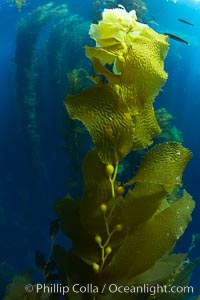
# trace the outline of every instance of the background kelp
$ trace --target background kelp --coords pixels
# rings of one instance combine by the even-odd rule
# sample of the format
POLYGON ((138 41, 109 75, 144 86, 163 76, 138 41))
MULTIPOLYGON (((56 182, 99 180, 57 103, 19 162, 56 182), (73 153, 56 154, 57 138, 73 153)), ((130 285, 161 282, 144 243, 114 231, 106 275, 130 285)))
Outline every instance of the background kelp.
MULTIPOLYGON (((36 250, 46 244, 46 225, 52 217, 52 206, 54 200, 64 196, 67 188, 71 191, 74 187, 74 195, 81 194, 82 178, 80 166, 86 151, 91 146, 88 145, 87 132, 80 122, 73 122, 67 115, 64 103, 66 91, 71 90, 70 73, 72 69, 83 69, 86 74, 90 66, 86 62, 83 45, 87 43, 89 23, 77 15, 70 14, 66 4, 48 3, 33 9, 31 5, 20 16, 15 12, 19 20, 14 29, 15 19, 9 20, 13 28, 13 48, 12 58, 9 58, 9 65, 13 63, 13 74, 9 74, 8 80, 11 85, 13 106, 8 110, 11 115, 4 118, 8 121, 8 126, 2 137, 5 141, 2 148, 3 178, 1 185, 2 199, 5 200, 0 213, 2 217, 0 221, 5 242, 2 246, 0 264, 1 268, 0 277, 0 298, 2 298, 6 285, 11 279, 14 274, 26 266, 34 263, 34 255, 36 250), (12 243, 21 239, 27 232, 30 239, 24 239, 17 243, 16 249, 18 260, 14 258, 12 251, 12 243), (41 221, 35 223, 35 212, 41 221), (33 247, 29 241, 34 240, 37 235, 36 242, 33 247), (14 240, 8 237, 14 232, 15 234, 14 240), (73 52, 76 57, 71 57, 73 52), (77 171, 71 171, 75 167, 77 171), (16 84, 11 80, 16 80, 16 84)), ((11 105, 9 100, 6 105, 11 105)), ((12 17, 12 9, 9 10, 12 17)))
MULTIPOLYGON (((22 129, 26 138, 27 146, 27 152, 30 158, 36 176, 36 180, 45 177, 46 152, 53 151, 54 145, 49 145, 44 142, 47 138, 42 128, 44 128, 54 136, 62 137, 63 141, 63 146, 70 157, 69 164, 69 170, 82 161, 84 153, 86 132, 81 125, 71 121, 66 115, 62 99, 64 98, 67 89, 74 89, 80 92, 80 84, 78 89, 78 85, 75 81, 75 74, 69 72, 73 69, 82 69, 84 75, 88 72, 83 68, 84 60, 81 55, 82 45, 87 38, 88 23, 76 15, 70 15, 66 4, 55 5, 52 3, 48 3, 33 10, 32 13, 21 19, 18 24, 17 31, 15 56, 17 95, 22 121, 22 129), (71 59, 71 53, 81 59, 71 59), (45 108, 48 104, 48 110, 45 108), (26 48, 23 44, 27 44, 26 48), (83 144, 82 148, 79 144, 83 144)), ((68 184, 73 186, 75 182, 80 183, 80 175, 77 171, 74 178, 70 176, 68 184)), ((79 84, 83 77, 79 77, 79 84)))

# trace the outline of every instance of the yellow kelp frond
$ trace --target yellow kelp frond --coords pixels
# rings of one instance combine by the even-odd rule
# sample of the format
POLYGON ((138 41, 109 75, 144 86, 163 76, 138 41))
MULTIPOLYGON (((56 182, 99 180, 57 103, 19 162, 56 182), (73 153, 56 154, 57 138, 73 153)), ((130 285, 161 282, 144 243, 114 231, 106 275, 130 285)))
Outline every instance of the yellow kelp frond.
MULTIPOLYGON (((167 42, 164 46, 156 40, 152 37, 152 38, 141 37, 137 37, 133 44, 131 46, 125 58, 124 69, 119 77, 119 83, 121 87, 121 83, 125 85, 132 86, 134 90, 129 101, 131 108, 134 109, 134 106, 143 106, 147 102, 151 100, 151 104, 155 97, 167 79, 167 75, 163 68, 164 64, 164 59, 166 54, 167 46, 167 42)), ((153 34, 155 32, 152 30, 153 34)), ((123 92, 123 85, 122 90, 123 92)))
POLYGON ((82 121, 89 131, 100 155, 102 162, 107 163, 114 163, 124 157, 131 148, 135 150, 142 149, 150 145, 154 137, 160 133, 160 129, 157 122, 152 105, 154 100, 167 78, 167 74, 164 70, 164 60, 168 50, 168 45, 166 36, 158 34, 147 26, 136 21, 135 11, 129 13, 124 9, 117 8, 112 10, 105 10, 103 16, 103 20, 96 25, 91 25, 90 34, 92 38, 96 40, 96 47, 86 47, 86 56, 91 59, 96 73, 105 76, 108 82, 105 84, 97 83, 96 89, 93 88, 73 98, 69 95, 66 102, 67 110, 72 118, 76 118, 82 121), (126 108, 126 117, 123 112, 123 118, 118 114, 120 109, 125 106, 126 108))
POLYGON ((105 229, 105 224, 101 210, 101 204, 107 205, 110 200, 112 196, 111 194, 110 183, 108 179, 108 176, 106 172, 106 165, 101 162, 96 150, 91 150, 87 155, 84 161, 83 166, 83 171, 84 183, 86 191, 81 202, 80 209, 80 215, 83 226, 89 233, 97 233, 95 232, 102 233, 105 229))
POLYGON ((83 175, 85 188, 88 190, 96 190, 94 191, 100 190, 100 193, 109 183, 109 187, 110 185, 108 180, 108 176, 106 172, 106 165, 101 162, 99 158, 98 153, 96 149, 92 149, 86 156, 83 163, 83 175))
POLYGON ((89 33, 91 37, 96 41, 96 46, 101 47, 110 47, 114 45, 119 44, 122 48, 126 48, 132 41, 135 36, 140 35, 143 29, 148 27, 148 25, 137 22, 136 12, 133 10, 128 13, 124 8, 116 8, 114 9, 104 9, 102 16, 102 20, 100 21, 98 25, 94 24, 91 25, 89 33))
POLYGON ((159 185, 148 183, 138 183, 133 189, 128 191, 121 207, 120 206, 121 221, 123 225, 126 229, 128 233, 132 232, 137 226, 146 221, 159 209, 162 200, 163 200, 167 193, 161 185, 159 185))
POLYGON ((157 122, 156 116, 151 104, 150 102, 145 104, 143 109, 142 109, 132 117, 135 121, 136 126, 135 131, 132 148, 134 150, 138 150, 143 149, 152 144, 152 138, 159 135, 161 131, 161 130, 157 122))
MULTIPOLYGON (((112 197, 114 197, 111 191, 111 181, 113 181, 113 184, 117 186, 115 188, 119 187, 118 186, 118 182, 117 184, 116 178, 118 167, 118 165, 105 164, 100 160, 97 149, 93 149, 87 154, 83 163, 83 171, 84 183, 86 190, 90 192, 93 191, 97 196, 102 198, 102 199, 105 203, 109 201, 112 197)), ((124 194, 118 191, 116 195, 120 195, 124 194)), ((93 203, 96 200, 94 199, 93 203)))
POLYGON ((180 143, 176 142, 166 142, 156 146, 149 151, 144 158, 135 176, 128 184, 132 184, 138 182, 146 182, 155 184, 159 184, 163 186, 167 192, 171 192, 177 186, 181 186, 182 182, 182 174, 186 165, 191 157, 191 153, 188 149, 183 147, 180 143))
MULTIPOLYGON (((165 255, 160 259, 156 262, 154 266, 138 276, 135 277, 133 282, 132 283, 133 285, 138 284, 147 283, 153 285, 157 283, 158 282, 165 282, 168 280, 172 280, 178 270, 180 270, 185 264, 187 258, 187 254, 172 254, 170 253, 165 255)), ((180 286, 184 286, 183 282, 180 286)), ((157 294, 155 299, 157 300, 157 294)))
POLYGON ((96 42, 96 48, 86 47, 86 56, 92 60, 95 57, 100 60, 103 65, 112 63, 108 60, 102 58, 103 52, 98 51, 99 49, 103 49, 107 51, 111 56, 115 56, 113 71, 116 75, 123 70, 119 70, 117 67, 120 61, 125 62, 130 49, 134 47, 139 48, 137 52, 137 58, 143 57, 142 53, 145 51, 146 60, 148 56, 149 63, 153 59, 158 61, 154 67, 156 71, 159 63, 161 63, 161 67, 163 67, 163 62, 168 50, 167 36, 162 35, 157 33, 145 24, 140 23, 136 21, 135 11, 128 12, 124 9, 117 9, 110 10, 104 10, 103 16, 103 20, 97 24, 92 24, 90 30, 90 35, 96 42), (152 45, 155 48, 152 53, 152 45), (95 52, 93 49, 96 49, 96 54, 95 52))
POLYGON ((182 198, 175 202, 169 207, 154 215, 146 222, 137 227, 137 229, 128 235, 119 249, 114 255, 112 260, 105 269, 102 275, 105 282, 114 282, 117 284, 124 284, 128 285, 134 283, 134 277, 147 270, 153 266, 156 262, 159 259, 166 253, 171 250, 174 244, 183 234, 191 218, 191 214, 194 208, 194 202, 191 196, 186 191, 182 198))
POLYGON ((167 50, 161 51, 161 46, 156 40, 138 36, 127 52, 123 56, 118 49, 110 51, 107 49, 86 47, 86 54, 93 62, 96 73, 104 75, 111 85, 119 94, 123 101, 126 101, 129 105, 133 112, 144 106, 144 103, 149 102, 153 103, 155 97, 167 79, 167 75, 163 68, 163 56, 162 52, 165 52, 164 58, 167 50), (113 73, 106 68, 107 64, 113 65, 113 73))
MULTIPOLYGON (((106 211, 110 211, 110 207, 111 207, 114 201, 117 206, 121 203, 121 198, 119 197, 114 200, 112 198, 111 183, 110 183, 108 171, 114 172, 115 167, 111 165, 107 165, 102 163, 99 157, 96 149, 89 152, 86 157, 84 161, 83 168, 83 174, 86 191, 85 192, 80 205, 80 216, 81 222, 85 230, 89 233, 94 235, 96 233, 101 234, 101 236, 105 235, 106 231, 104 215, 102 211, 102 204, 106 211)), ((117 192, 119 185, 116 181, 114 185, 115 192, 117 192)), ((121 211, 117 211, 117 216, 121 216, 121 211)), ((117 222, 116 218, 114 222, 117 222)), ((112 211, 115 213, 115 210, 112 211)))
POLYGON ((66 104, 68 112, 71 118, 81 120, 88 130, 97 148, 99 156, 102 162, 108 164, 114 164, 124 157, 132 147, 134 130, 135 130, 135 126, 130 114, 127 106, 125 103, 121 102, 116 92, 106 85, 102 86, 92 87, 78 95, 72 96, 73 95, 68 96, 66 104))

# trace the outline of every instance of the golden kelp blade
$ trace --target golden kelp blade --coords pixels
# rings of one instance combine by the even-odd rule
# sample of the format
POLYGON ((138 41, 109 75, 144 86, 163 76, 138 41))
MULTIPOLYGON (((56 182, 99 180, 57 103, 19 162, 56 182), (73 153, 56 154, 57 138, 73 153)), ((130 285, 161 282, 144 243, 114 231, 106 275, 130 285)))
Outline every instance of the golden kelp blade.
POLYGON ((106 19, 98 24, 91 25, 90 35, 96 42, 96 47, 85 47, 86 51, 86 56, 92 61, 95 72, 99 75, 103 75, 106 79, 108 83, 100 83, 78 95, 73 96, 69 95, 66 100, 66 107, 71 118, 80 120, 87 128, 95 144, 100 158, 103 163, 115 163, 121 160, 131 150, 143 149, 151 144, 153 138, 161 132, 157 122, 153 108, 153 102, 167 78, 167 74, 164 70, 164 59, 167 53, 168 49, 167 37, 158 34, 144 24, 139 24, 135 18, 134 12, 130 13, 116 9, 117 10, 105 11, 104 15, 106 19), (119 20, 115 13, 124 19, 121 25, 124 31, 118 34, 119 20), (104 30, 108 27, 111 26, 110 30, 104 30), (112 40, 109 34, 113 35, 112 40), (128 26, 124 28, 124 23, 128 26), (115 20, 116 24, 112 24, 115 20))
POLYGON ((142 162, 135 176, 128 184, 129 185, 138 182, 144 182, 148 183, 159 184, 163 186, 167 192, 172 192, 175 187, 182 185, 182 174, 184 169, 191 157, 191 153, 188 149, 183 147, 180 143, 174 142, 165 142, 154 147, 147 153, 142 162))
POLYGON ((116 92, 108 85, 92 87, 78 95, 70 95, 67 97, 66 106, 69 114, 72 119, 77 119, 81 120, 88 130, 97 148, 100 159, 104 163, 115 163, 122 159, 130 150, 132 147, 135 125, 130 115, 127 105, 121 101, 116 92))
POLYGON ((182 235, 187 227, 188 224, 191 220, 191 214, 194 208, 195 204, 191 196, 185 191, 182 198, 179 199, 169 207, 157 214, 154 214, 149 220, 145 222, 124 239, 123 244, 115 254, 111 262, 105 269, 102 275, 105 282, 111 281, 120 284, 124 284, 131 285, 135 277, 152 267, 156 262, 159 259, 166 253, 172 249, 175 243, 182 235))

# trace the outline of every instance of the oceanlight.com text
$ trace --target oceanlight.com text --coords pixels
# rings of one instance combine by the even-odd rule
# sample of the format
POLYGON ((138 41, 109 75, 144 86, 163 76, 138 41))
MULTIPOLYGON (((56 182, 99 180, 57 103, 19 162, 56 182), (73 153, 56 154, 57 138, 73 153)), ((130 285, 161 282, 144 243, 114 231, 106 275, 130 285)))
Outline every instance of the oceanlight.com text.
POLYGON ((35 284, 37 285, 27 284, 25 287, 25 291, 28 293, 34 292, 39 293, 57 294, 64 295, 70 292, 77 294, 87 294, 87 293, 95 295, 96 294, 110 293, 113 294, 117 293, 120 294, 140 294, 140 293, 152 295, 153 296, 157 294, 193 294, 194 290, 193 286, 179 286, 171 285, 173 286, 162 285, 162 286, 158 284, 154 285, 146 284, 134 286, 135 285, 129 286, 123 285, 125 286, 118 285, 114 283, 109 284, 105 284, 100 287, 91 283, 85 285, 81 285, 77 283, 71 286, 59 284, 35 284))

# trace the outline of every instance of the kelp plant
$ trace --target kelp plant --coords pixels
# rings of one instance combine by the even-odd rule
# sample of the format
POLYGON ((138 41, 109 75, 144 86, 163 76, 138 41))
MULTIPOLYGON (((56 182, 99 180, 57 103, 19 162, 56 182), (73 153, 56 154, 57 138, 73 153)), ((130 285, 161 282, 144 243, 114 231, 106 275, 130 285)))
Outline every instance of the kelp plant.
MULTIPOLYGON (((92 24, 89 33, 96 43, 94 47, 85 47, 87 56, 92 62, 97 76, 91 78, 95 85, 76 95, 68 95, 66 101, 66 108, 71 118, 80 120, 88 130, 96 147, 87 154, 83 164, 83 173, 85 189, 83 197, 80 201, 74 200, 68 196, 64 199, 56 202, 55 208, 60 219, 63 233, 72 239, 72 249, 67 253, 63 254, 63 249, 55 248, 55 257, 59 252, 64 258, 62 272, 63 283, 66 279, 71 292, 68 296, 72 299, 77 299, 76 290, 73 294, 73 288, 76 283, 87 287, 87 293, 79 293, 79 299, 123 299, 150 299, 150 294, 134 294, 126 290, 123 294, 110 292, 110 284, 114 283, 118 286, 137 286, 142 284, 161 285, 165 284, 169 287, 181 277, 179 273, 184 272, 186 254, 174 254, 172 251, 177 241, 183 234, 191 218, 191 214, 195 205, 193 199, 182 187, 182 173, 191 156, 190 151, 177 142, 166 142, 151 147, 143 159, 139 168, 135 171, 135 176, 126 183, 117 182, 118 164, 131 151, 135 151, 146 148, 152 144, 152 139, 161 133, 153 107, 154 100, 167 79, 167 75, 164 69, 164 62, 168 49, 167 37, 157 33, 146 25, 138 22, 134 11, 127 12, 121 5, 119 8, 103 10, 103 19, 97 24, 92 24)), ((158 299, 161 295, 154 295, 154 299, 158 299)))

